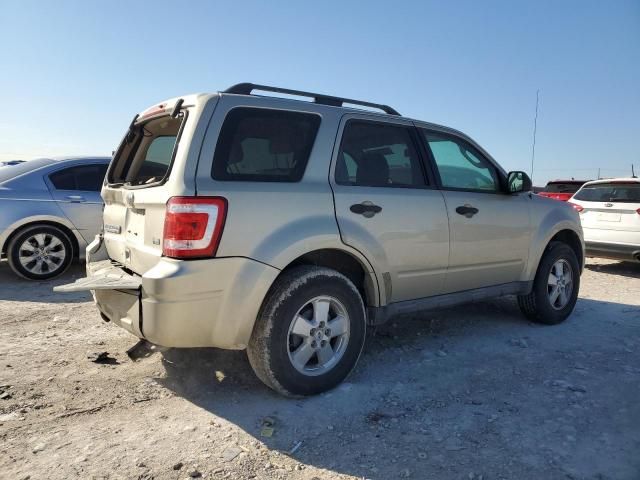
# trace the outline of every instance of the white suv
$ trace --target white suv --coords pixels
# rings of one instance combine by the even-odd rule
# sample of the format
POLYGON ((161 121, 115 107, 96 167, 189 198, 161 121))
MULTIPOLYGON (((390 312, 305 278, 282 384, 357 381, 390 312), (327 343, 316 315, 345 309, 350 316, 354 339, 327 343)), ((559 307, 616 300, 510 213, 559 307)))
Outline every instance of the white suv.
POLYGON ((569 200, 579 214, 583 230, 587 256, 610 258, 621 260, 640 262, 640 178, 618 178, 592 181, 583 185, 579 191, 569 200))

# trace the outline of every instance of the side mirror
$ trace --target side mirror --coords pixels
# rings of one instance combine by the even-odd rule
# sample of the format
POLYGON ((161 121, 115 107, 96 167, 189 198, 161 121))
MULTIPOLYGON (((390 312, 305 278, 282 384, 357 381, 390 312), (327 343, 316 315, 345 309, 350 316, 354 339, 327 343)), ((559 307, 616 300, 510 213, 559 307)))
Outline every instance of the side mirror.
POLYGON ((508 193, 512 193, 527 192, 532 190, 532 182, 529 176, 525 172, 521 171, 513 171, 508 173, 507 182, 508 193))

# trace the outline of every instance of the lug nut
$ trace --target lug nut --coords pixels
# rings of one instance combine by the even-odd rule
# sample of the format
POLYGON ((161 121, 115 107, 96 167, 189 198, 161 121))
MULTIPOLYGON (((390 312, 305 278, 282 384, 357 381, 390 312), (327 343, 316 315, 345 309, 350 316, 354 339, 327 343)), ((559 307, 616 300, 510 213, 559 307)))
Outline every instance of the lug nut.
POLYGON ((324 340, 322 340, 321 343, 321 347, 325 347, 327 342, 324 340))
POLYGON ((315 340, 311 342, 311 346, 312 348, 316 348, 317 347, 317 343, 315 340))
POLYGON ((320 328, 324 328, 325 324, 324 320, 323 322, 322 320, 319 325, 320 328))
POLYGON ((325 335, 328 336, 330 336, 331 335, 331 331, 328 327, 325 331, 325 335))
POLYGON ((316 331, 316 329, 315 328, 311 328, 310 333, 311 336, 315 335, 316 331))

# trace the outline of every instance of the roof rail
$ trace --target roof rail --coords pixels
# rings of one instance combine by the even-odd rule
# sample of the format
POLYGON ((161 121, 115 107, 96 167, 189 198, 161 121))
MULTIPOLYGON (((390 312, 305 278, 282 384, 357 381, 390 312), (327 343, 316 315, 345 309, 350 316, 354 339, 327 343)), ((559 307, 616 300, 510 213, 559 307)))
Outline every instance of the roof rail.
POLYGON ((399 112, 387 105, 333 96, 289 89, 248 83, 241 83, 233 86, 224 91, 223 93, 250 95, 255 90, 278 93, 313 98, 315 103, 319 104, 342 107, 344 103, 369 107, 379 109, 388 114, 400 116, 399 112))

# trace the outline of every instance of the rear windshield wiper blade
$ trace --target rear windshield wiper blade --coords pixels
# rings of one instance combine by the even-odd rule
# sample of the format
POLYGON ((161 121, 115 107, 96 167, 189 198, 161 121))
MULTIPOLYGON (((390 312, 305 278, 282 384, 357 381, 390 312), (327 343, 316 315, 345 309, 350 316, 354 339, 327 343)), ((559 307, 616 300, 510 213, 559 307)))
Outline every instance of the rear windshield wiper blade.
POLYGON ((135 137, 135 124, 140 114, 136 114, 130 124, 128 130, 126 137, 126 141, 127 143, 131 143, 135 137))

